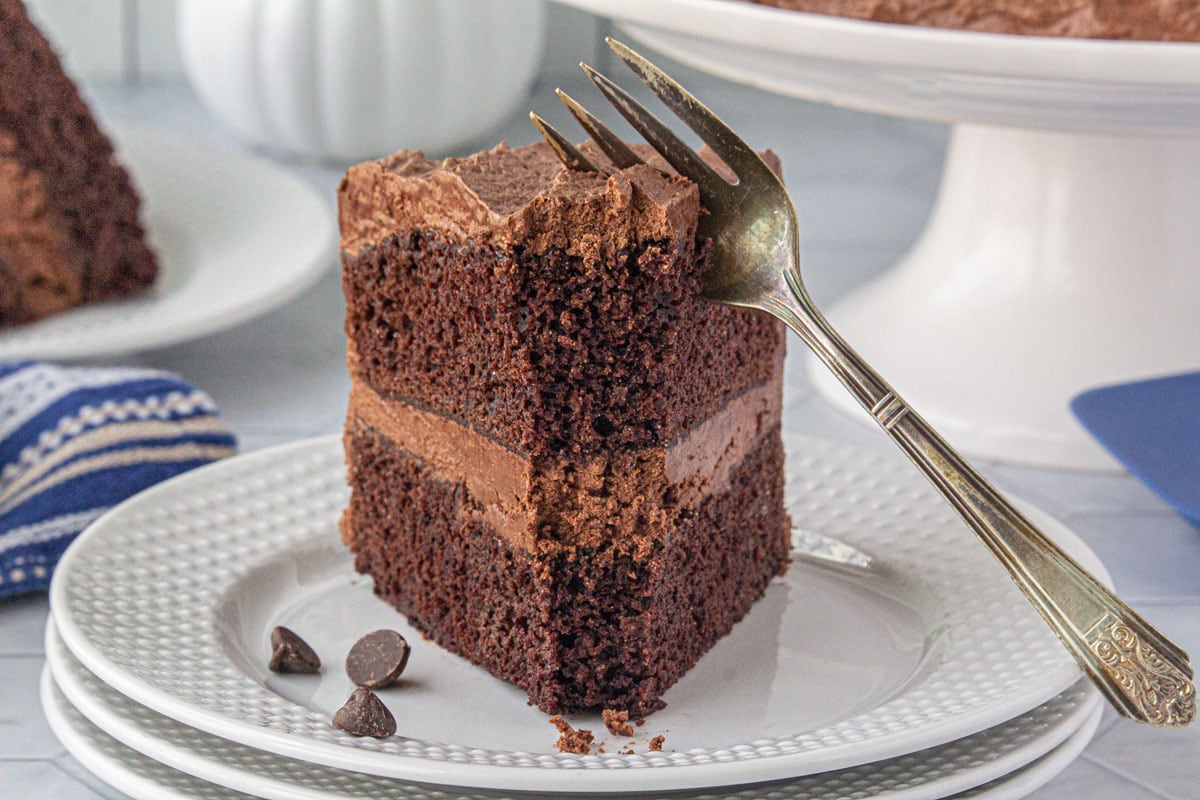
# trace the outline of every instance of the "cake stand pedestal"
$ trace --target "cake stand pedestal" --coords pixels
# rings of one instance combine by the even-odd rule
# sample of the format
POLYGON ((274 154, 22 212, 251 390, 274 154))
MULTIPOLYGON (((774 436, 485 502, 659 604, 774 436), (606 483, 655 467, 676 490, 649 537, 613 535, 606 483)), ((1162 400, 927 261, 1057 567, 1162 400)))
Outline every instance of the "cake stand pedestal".
MULTIPOLYGON (((1200 139, 1052 132, 960 123, 953 128, 942 185, 931 217, 915 246, 897 265, 826 310, 836 327, 900 392, 956 446, 969 453, 1009 461, 1078 468, 1104 468, 1113 463, 1079 427, 1066 405, 1072 396, 1091 386, 1200 368, 1200 139)), ((810 379, 823 397, 847 412, 862 413, 852 398, 816 359, 810 361, 810 379)))
MULTIPOLYGON (((776 92, 881 113, 954 123, 943 180, 932 216, 914 248, 896 266, 824 310, 837 330, 961 451, 988 459, 1076 469, 1116 469, 1116 464, 1071 417, 1067 402, 1079 391, 1108 383, 1200 368, 1200 90, 1200 45, 1055 39, 895 26, 785 11, 726 0, 569 0, 571 4, 614 17, 632 38, 689 65, 776 92)), ((867 421, 868 416, 814 358, 809 373, 822 397, 867 421)))

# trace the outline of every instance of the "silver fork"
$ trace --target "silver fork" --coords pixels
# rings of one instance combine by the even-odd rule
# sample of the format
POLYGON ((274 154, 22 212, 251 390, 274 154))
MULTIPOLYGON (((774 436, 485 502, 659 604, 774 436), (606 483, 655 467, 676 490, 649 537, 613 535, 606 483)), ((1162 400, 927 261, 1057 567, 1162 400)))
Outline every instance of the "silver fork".
MULTIPOLYGON (((1122 715, 1161 727, 1185 727, 1196 717, 1196 696, 1189 656, 1149 624, 1046 537, 903 400, 831 327, 806 293, 798 268, 797 225, 794 208, 782 183, 749 145, 678 83, 627 46, 609 39, 609 46, 657 96, 711 148, 737 178, 734 184, 724 179, 672 131, 621 88, 586 64, 580 66, 603 95, 675 170, 698 185, 701 201, 710 213, 701 217, 699 233, 712 239, 709 269, 702 278, 703 295, 710 301, 765 311, 781 320, 807 344, 987 546, 1086 673, 1122 715)), ((618 169, 641 163, 641 159, 596 117, 559 90, 559 97, 593 140, 618 169)), ((570 141, 535 113, 530 117, 568 169, 591 171, 598 169, 570 141)))

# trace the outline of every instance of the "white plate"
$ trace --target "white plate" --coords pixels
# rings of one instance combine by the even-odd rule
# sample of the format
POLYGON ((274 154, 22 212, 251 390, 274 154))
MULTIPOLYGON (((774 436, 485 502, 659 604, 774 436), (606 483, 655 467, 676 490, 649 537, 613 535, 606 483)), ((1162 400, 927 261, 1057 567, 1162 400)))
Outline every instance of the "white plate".
POLYGON ((778 9, 729 0, 559 0, 567 4, 617 20, 629 34, 658 51, 705 71, 775 92, 875 112, 956 122, 962 121, 1071 130, 1146 131, 1191 131, 1200 125, 1200 44, 1098 40, 998 34, 883 23, 778 9))
MULTIPOLYGON (((290 772, 284 759, 270 758, 247 748, 235 751, 230 743, 208 737, 211 748, 206 748, 195 738, 202 735, 180 725, 187 744, 178 747, 165 738, 148 742, 147 755, 125 745, 96 726, 63 694, 47 667, 41 679, 41 700, 48 722, 67 750, 102 780, 139 800, 232 800, 252 797, 327 800, 368 797, 413 800, 491 800, 508 796, 484 790, 463 794, 424 785, 405 784, 292 762, 290 772), (253 795, 179 771, 168 763, 180 756, 189 766, 244 785, 253 795), (215 759, 232 758, 229 764, 215 759)), ((842 774, 807 778, 786 783, 673 795, 683 800, 756 800, 767 795, 775 800, 840 800, 847 797, 880 797, 892 800, 934 800, 945 797, 952 780, 920 784, 920 773, 954 769, 953 765, 940 763, 941 750, 931 754, 934 764, 921 767, 916 756, 883 765, 877 770, 853 770, 862 780, 848 782, 842 774)), ((984 800, 1011 800, 1027 795, 1063 770, 1087 746, 1100 720, 1102 709, 1096 706, 1064 741, 1045 755, 1024 764, 1006 775, 951 797, 984 800)), ((970 772, 970 765, 959 765, 960 772, 970 772)), ((156 732, 168 735, 172 732, 158 728, 156 732)))
MULTIPOLYGON (((862 764, 942 744, 1010 719, 1065 691, 1079 677, 1079 670, 1000 568, 905 462, 818 439, 789 439, 789 495, 794 522, 847 542, 873 556, 872 571, 856 573, 799 563, 772 586, 750 614, 664 697, 670 705, 650 718, 638 737, 666 734, 668 752, 619 756, 620 741, 610 741, 607 753, 582 757, 557 753, 546 715, 526 705, 524 693, 420 638, 397 613, 373 597, 368 580, 355 577, 334 525, 347 497, 339 437, 328 437, 242 456, 161 484, 103 516, 76 541, 59 566, 51 591, 56 622, 67 647, 100 679, 145 706, 209 733, 283 755, 349 770, 432 783, 555 792, 651 791, 773 780, 862 764), (417 645, 403 686, 382 693, 400 720, 400 735, 386 740, 355 738, 332 729, 328 719, 352 689, 340 663, 354 639, 378 627, 396 627, 417 645), (267 633, 275 623, 295 628, 324 656, 321 676, 277 676, 267 671, 267 633)), ((1094 555, 1060 524, 1030 508, 1037 522, 1093 571, 1104 574, 1094 555)), ((573 721, 602 732, 599 720, 582 715, 573 721)))
POLYGON ((143 199, 142 219, 159 260, 160 274, 150 290, 129 299, 81 306, 27 325, 0 331, 0 358, 89 358, 157 348, 213 333, 270 310, 300 294, 336 261, 336 232, 332 204, 309 185, 263 159, 214 149, 181 139, 138 129, 116 128, 113 140, 143 199))
MULTIPOLYGON (((460 797, 462 793, 304 763, 221 739, 181 724, 136 703, 101 682, 73 658, 49 622, 46 639, 47 661, 53 680, 68 702, 101 730, 141 754, 200 779, 272 800, 352 800, 358 798, 460 797)), ((1051 751, 1083 727, 1101 707, 1101 696, 1083 679, 1065 693, 1011 721, 951 743, 884 762, 751 788, 719 790, 734 797, 758 797, 767 794, 775 800, 829 800, 850 796, 886 798, 890 800, 925 800, 976 787, 1008 774, 1051 751)), ((531 800, 546 800, 557 795, 526 795, 531 800)), ((495 796, 486 791, 473 797, 495 796)))

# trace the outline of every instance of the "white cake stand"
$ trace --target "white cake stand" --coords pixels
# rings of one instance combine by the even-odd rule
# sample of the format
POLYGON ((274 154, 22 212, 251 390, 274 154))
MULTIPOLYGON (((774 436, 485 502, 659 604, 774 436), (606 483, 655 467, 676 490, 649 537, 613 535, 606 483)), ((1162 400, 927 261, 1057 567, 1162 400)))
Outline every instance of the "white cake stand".
MULTIPOLYGON (((928 224, 913 249, 894 267, 825 310, 846 339, 958 448, 983 458, 1082 469, 1112 469, 1116 466, 1069 414, 1068 400, 1079 391, 1102 384, 1200 368, 1200 95, 1200 45, 1076 40, 974 33, 873 23, 779 10, 728 0, 565 0, 569 3, 613 18, 634 38, 684 63, 771 91, 873 112, 951 122, 954 126, 939 196, 928 224)), ((840 408, 861 414, 850 395, 813 360, 809 372, 820 394, 840 408)))

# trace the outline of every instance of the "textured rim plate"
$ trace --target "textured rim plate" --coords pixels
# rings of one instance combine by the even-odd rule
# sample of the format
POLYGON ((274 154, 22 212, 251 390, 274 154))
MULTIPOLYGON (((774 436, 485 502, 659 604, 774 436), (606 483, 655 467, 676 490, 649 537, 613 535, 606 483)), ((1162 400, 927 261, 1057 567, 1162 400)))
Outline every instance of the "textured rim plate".
POLYGON ((160 262, 160 274, 153 288, 131 299, 82 306, 34 323, 0 332, 0 358, 90 358, 162 347, 221 330, 277 307, 301 293, 335 262, 335 230, 332 208, 312 187, 263 159, 222 151, 140 129, 116 128, 113 139, 143 198, 142 219, 160 262))
MULTIPOLYGON (((47 668, 43 673, 40 688, 43 708, 50 726, 68 751, 99 778, 138 800, 240 800, 254 796, 273 797, 269 794, 251 795, 197 778, 128 747, 93 724, 63 695, 47 668)), ((1100 720, 1102 709, 1096 707, 1068 739, 1045 755, 996 780, 951 796, 981 800, 1013 800, 1024 796, 1048 782, 1074 760, 1091 739, 1100 720)), ((678 796, 687 800, 835 800, 849 796, 839 791, 840 782, 835 778, 826 791, 809 792, 793 790, 793 784, 760 786, 678 796)), ((481 800, 508 796, 490 792, 454 793, 428 787, 390 784, 375 792, 374 781, 358 776, 360 789, 346 797, 403 798, 407 800, 481 800)), ((336 799, 339 795, 325 792, 326 784, 316 783, 286 797, 336 799)), ((931 800, 946 796, 930 788, 930 793, 912 794, 852 795, 931 800)), ((876 776, 880 786, 887 783, 888 777, 876 776)), ((301 769, 313 769, 302 764, 301 769)))
POLYGON ((973 69, 977 74, 1034 78, 1047 76, 1124 84, 1164 84, 1194 87, 1200 80, 1200 44, 1009 35, 910 25, 888 24, 821 14, 791 11, 731 0, 658 0, 650 5, 639 0, 559 0, 564 3, 622 21, 659 26, 675 31, 785 53, 845 59, 847 52, 864 61, 878 65, 917 66, 951 70, 973 69))
POLYGON ((946 121, 1067 130, 1127 132, 1193 132, 1200 124, 1200 43, 1117 41, 999 34, 884 23, 785 10, 729 0, 561 0, 569 4, 617 20, 622 31, 658 51, 701 70, 778 93, 873 112, 946 121))
MULTIPOLYGON (((94 725, 123 744, 170 767, 206 781, 271 800, 350 800, 361 797, 442 800, 467 796, 462 793, 314 765, 279 756, 206 734, 151 711, 109 688, 72 658, 49 622, 46 635, 47 660, 54 682, 68 701, 94 725)), ((991 782, 1045 755, 1081 729, 1101 707, 1100 694, 1083 679, 1065 693, 1009 722, 942 746, 884 762, 801 778, 768 786, 718 790, 722 796, 747 799, 769 797, 775 800, 830 800, 848 797, 877 797, 892 800, 926 800, 991 782)), ((490 791, 468 795, 472 798, 495 797, 490 791)), ((530 800, 557 796, 529 795, 530 800)))
MULTIPOLYGON (((573 756, 554 752, 548 727, 542 751, 509 747, 514 731, 545 724, 545 715, 513 701, 522 694, 430 644, 422 648, 443 673, 459 672, 467 688, 434 697, 450 720, 489 719, 487 743, 401 736, 386 740, 357 739, 335 731, 302 682, 280 682, 263 670, 269 625, 310 615, 349 626, 356 618, 328 608, 353 591, 402 621, 352 580, 347 557, 332 577, 320 571, 329 553, 338 553, 336 519, 347 497, 339 438, 328 437, 243 456, 168 481, 113 510, 82 535, 63 558, 50 593, 59 634, 76 657, 101 680, 147 707, 206 732, 271 752, 343 769, 428 783, 558 792, 624 792, 729 785, 786 778, 878 761, 942 744, 1024 714, 1072 686, 1079 670, 1000 568, 905 462, 827 441, 788 439, 791 510, 794 521, 872 554, 876 594, 849 594, 848 607, 889 593, 910 606, 922 632, 921 659, 884 693, 864 699, 862 707, 815 726, 805 719, 789 730, 785 723, 716 747, 687 747, 687 740, 713 733, 688 721, 705 713, 704 702, 680 702, 649 719, 646 730, 666 724, 678 752, 573 756), (253 652, 231 646, 230 629, 246 628, 253 652), (298 599, 271 594, 286 583, 300 593, 298 599), (486 718, 492 708, 517 709, 508 716, 486 718)), ((819 668, 828 653, 807 651, 812 643, 779 634, 766 600, 665 697, 669 703, 680 697, 751 697, 767 711, 804 693, 805 670, 819 668), (739 682, 732 677, 749 656, 728 644, 761 625, 777 634, 765 644, 778 663, 739 682), (711 668, 733 659, 729 674, 711 668), (715 683, 697 687, 704 673, 715 683)), ((1046 531, 1103 580, 1099 562, 1072 533, 1037 509, 1026 509, 1046 531)), ((786 624, 788 609, 842 579, 793 567, 788 576, 804 574, 809 584, 774 604, 786 624)), ((338 677, 340 655, 326 652, 326 674, 314 691, 338 677)), ((415 716, 400 732, 418 732, 424 720, 415 716)), ((841 644, 854 651, 872 642, 852 639, 841 644)), ((855 687, 865 674, 849 673, 842 681, 855 687)), ((817 643, 833 640, 809 627, 817 643)), ((903 628, 902 615, 884 619, 903 628)))

